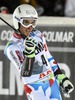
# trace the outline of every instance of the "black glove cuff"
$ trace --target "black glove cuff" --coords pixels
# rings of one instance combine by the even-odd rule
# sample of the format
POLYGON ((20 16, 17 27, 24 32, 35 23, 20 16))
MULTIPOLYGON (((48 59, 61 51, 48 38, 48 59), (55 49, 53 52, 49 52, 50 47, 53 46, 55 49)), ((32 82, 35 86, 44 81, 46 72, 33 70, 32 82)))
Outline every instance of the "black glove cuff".
POLYGON ((58 68, 54 73, 55 76, 59 75, 57 74, 62 74, 62 72, 59 67, 58 68))

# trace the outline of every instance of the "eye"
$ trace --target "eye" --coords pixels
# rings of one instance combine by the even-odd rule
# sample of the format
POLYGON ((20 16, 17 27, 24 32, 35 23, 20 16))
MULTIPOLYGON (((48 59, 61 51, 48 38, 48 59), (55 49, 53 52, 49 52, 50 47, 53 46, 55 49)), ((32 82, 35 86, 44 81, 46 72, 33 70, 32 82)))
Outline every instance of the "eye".
POLYGON ((32 24, 36 22, 34 21, 36 20, 32 21, 32 24))
POLYGON ((24 24, 29 24, 29 21, 27 20, 23 20, 23 24, 26 25, 24 24))
POLYGON ((36 22, 36 21, 35 19, 32 23, 34 26, 36 22))

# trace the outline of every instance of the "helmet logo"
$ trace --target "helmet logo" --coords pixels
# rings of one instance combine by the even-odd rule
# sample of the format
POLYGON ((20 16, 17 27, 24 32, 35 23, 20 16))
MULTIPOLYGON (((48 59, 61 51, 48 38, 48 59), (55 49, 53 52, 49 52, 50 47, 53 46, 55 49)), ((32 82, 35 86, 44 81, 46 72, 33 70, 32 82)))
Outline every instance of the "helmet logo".
POLYGON ((29 15, 35 15, 37 13, 33 10, 26 10, 26 14, 29 15))
POLYGON ((21 10, 19 6, 18 10, 20 14, 21 12, 21 10))
POLYGON ((21 20, 15 16, 15 18, 19 21, 21 20))

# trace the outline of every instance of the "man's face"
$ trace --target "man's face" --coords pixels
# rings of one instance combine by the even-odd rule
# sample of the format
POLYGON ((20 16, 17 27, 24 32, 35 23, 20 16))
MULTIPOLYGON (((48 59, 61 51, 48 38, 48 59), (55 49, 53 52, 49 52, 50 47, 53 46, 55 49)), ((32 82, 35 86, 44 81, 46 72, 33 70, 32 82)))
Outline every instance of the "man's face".
POLYGON ((24 25, 20 24, 20 28, 19 29, 22 34, 26 36, 29 36, 31 31, 32 31, 33 27, 34 20, 25 20, 24 19, 23 24, 24 25), (23 26, 26 25, 28 26, 23 26))

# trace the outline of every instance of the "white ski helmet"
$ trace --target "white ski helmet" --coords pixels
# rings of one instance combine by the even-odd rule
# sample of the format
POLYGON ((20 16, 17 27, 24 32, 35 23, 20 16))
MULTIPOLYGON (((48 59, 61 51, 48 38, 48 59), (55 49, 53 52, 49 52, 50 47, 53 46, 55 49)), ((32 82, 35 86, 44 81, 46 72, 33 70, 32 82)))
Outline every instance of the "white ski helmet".
POLYGON ((30 26, 28 24, 26 25, 25 21, 23 24, 23 20, 28 20, 26 19, 31 20, 33 20, 32 26, 34 27, 32 28, 35 28, 37 24, 38 16, 38 14, 35 8, 32 6, 28 4, 24 4, 20 5, 14 10, 13 15, 13 24, 15 28, 15 29, 19 29, 19 23, 25 27, 26 27, 30 26))

